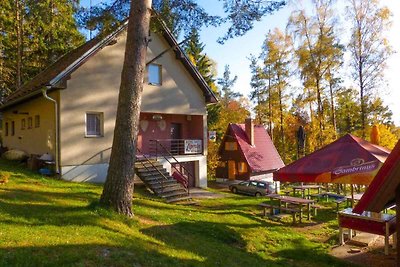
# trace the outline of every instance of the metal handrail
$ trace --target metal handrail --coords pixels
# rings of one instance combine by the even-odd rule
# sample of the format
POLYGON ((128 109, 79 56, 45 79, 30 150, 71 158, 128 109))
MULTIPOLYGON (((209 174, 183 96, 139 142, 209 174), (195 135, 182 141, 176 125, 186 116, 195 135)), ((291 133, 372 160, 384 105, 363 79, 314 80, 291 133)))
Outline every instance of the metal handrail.
MULTIPOLYGON (((168 180, 168 179, 154 164, 150 161, 148 157, 147 157, 141 152, 139 148, 137 148, 137 151, 143 156, 147 163, 150 163, 153 168, 166 180, 168 180)), ((161 186, 161 193, 165 192, 164 191, 164 183, 160 182, 157 178, 157 180, 161 186)), ((148 171, 150 171, 148 167, 141 161, 140 162, 144 168, 148 171)))
MULTIPOLYGON (((180 183, 184 186, 189 196, 189 178, 184 176, 182 172, 177 168, 173 165, 167 157, 163 156, 163 157, 171 166, 172 167, 184 178, 185 182, 186 183, 180 183)), ((155 141, 156 145, 156 158, 158 157, 157 153, 158 149, 157 151, 158 144, 172 159, 176 162, 174 163, 181 163, 175 158, 173 154, 160 143, 159 140, 152 140, 150 141, 155 141)), ((183 168, 186 172, 189 177, 194 178, 192 174, 184 166, 180 164, 180 168, 183 168)))

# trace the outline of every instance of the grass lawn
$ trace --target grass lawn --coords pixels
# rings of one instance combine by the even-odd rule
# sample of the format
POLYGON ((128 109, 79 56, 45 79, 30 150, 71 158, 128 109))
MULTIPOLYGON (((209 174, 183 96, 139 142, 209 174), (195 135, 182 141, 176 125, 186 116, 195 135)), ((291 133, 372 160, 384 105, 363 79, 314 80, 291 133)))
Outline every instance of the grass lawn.
POLYGON ((261 217, 257 205, 263 199, 229 194, 228 198, 200 200, 198 206, 188 206, 168 204, 154 198, 142 187, 135 188, 134 211, 135 215, 134 219, 128 219, 98 207, 94 204, 98 200, 102 190, 102 186, 79 183, 71 183, 42 177, 10 163, 0 160, 0 170, 12 172, 8 183, 0 186, 0 266, 243 266, 247 267, 260 266, 349 266, 345 263, 328 255, 329 248, 337 242, 336 232, 337 228, 335 213, 330 210, 321 210, 314 221, 293 226, 289 222, 283 223, 274 222, 261 217))

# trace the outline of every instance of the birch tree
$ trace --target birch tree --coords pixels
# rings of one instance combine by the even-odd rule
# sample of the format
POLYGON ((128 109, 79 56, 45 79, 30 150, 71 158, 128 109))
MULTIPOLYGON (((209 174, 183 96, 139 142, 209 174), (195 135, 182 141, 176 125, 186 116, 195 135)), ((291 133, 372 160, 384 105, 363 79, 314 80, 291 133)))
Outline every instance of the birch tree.
POLYGON ((351 53, 351 60, 352 76, 358 87, 360 100, 362 134, 364 138, 366 134, 365 130, 368 118, 367 109, 368 102, 374 93, 376 93, 382 83, 387 60, 392 53, 392 49, 385 37, 385 35, 391 24, 390 18, 391 14, 387 7, 379 7, 379 1, 375 0, 348 0, 347 17, 352 26, 351 31, 351 38, 348 47, 351 53))

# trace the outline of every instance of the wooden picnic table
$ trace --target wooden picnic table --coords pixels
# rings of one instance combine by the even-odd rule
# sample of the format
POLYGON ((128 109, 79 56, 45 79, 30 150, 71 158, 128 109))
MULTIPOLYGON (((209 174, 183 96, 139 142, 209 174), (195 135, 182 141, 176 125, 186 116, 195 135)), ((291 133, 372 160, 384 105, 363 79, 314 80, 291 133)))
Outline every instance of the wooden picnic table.
POLYGON ((292 186, 293 192, 293 196, 295 196, 296 192, 296 190, 300 190, 302 193, 302 197, 305 198, 305 190, 308 190, 308 195, 310 195, 310 189, 318 189, 318 194, 320 193, 321 187, 322 186, 317 185, 313 185, 309 184, 311 185, 306 185, 292 186))
POLYGON ((287 208, 287 204, 291 204, 297 206, 299 211, 300 211, 300 222, 301 222, 303 206, 307 206, 307 219, 310 220, 311 214, 311 205, 316 202, 314 201, 316 200, 300 198, 296 197, 279 195, 280 194, 268 194, 270 195, 265 195, 270 198, 271 205, 274 199, 279 201, 279 203, 278 208, 283 206, 281 205, 284 204, 284 207, 287 208))

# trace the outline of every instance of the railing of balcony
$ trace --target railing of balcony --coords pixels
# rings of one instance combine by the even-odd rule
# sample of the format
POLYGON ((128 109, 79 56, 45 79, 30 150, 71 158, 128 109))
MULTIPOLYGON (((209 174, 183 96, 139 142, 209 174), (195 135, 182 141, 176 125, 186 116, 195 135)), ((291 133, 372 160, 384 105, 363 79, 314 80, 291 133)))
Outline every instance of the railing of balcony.
POLYGON ((203 153, 203 145, 202 140, 196 139, 162 139, 160 140, 150 140, 149 147, 149 151, 150 155, 158 155, 165 156, 172 155, 176 156, 179 155, 197 155, 203 153), (161 145, 164 149, 159 149, 161 145))

